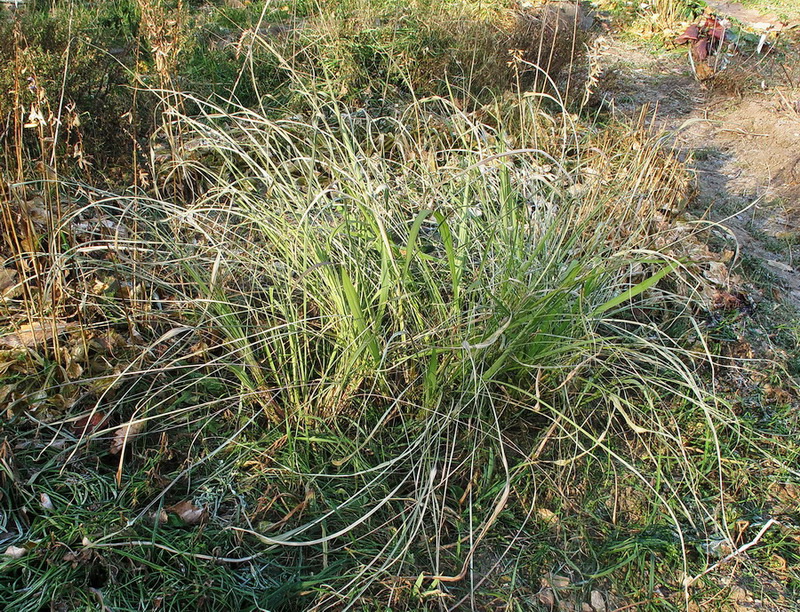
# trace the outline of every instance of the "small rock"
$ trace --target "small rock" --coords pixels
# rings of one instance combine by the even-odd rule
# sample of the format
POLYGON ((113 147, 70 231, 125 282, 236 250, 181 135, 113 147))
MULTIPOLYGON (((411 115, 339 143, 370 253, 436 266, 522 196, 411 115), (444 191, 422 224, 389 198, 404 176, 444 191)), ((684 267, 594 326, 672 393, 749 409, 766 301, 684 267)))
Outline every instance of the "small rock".
POLYGON ((19 559, 23 557, 27 553, 27 549, 11 545, 5 551, 4 555, 13 559, 19 559))
POLYGON ((591 606, 594 612, 606 612, 607 608, 605 600, 601 592, 595 590, 591 592, 591 606))
POLYGON ((568 587, 570 584, 570 579, 567 577, 548 573, 542 580, 543 586, 547 586, 556 589, 562 589, 568 587))

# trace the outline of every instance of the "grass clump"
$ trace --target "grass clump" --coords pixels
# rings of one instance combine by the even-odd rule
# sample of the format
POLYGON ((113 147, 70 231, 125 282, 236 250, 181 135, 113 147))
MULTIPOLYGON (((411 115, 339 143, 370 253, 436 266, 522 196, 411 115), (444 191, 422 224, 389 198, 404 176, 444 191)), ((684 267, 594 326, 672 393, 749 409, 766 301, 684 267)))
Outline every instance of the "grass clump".
MULTIPOLYGON (((12 186, 30 211, 35 190, 48 194, 49 215, 27 226, 37 241, 8 244, 2 336, 4 419, 0 425, 2 536, 15 548, 0 560, 0 601, 11 610, 40 610, 43 606, 182 609, 487 608, 501 603, 531 609, 561 600, 577 605, 600 595, 610 606, 642 601, 653 609, 689 604, 721 550, 757 533, 765 523, 744 510, 748 494, 738 480, 758 460, 797 453, 790 441, 770 437, 787 424, 784 410, 768 428, 716 394, 721 368, 708 349, 700 283, 690 264, 675 256, 670 219, 686 200, 686 170, 658 136, 638 126, 593 123, 569 113, 553 77, 524 52, 511 55, 512 92, 465 99, 466 86, 440 97, 412 87, 389 103, 352 104, 333 68, 311 69, 256 30, 251 41, 280 69, 292 101, 284 110, 175 87, 179 53, 156 71, 163 142, 130 188, 103 188, 63 177, 12 186), (519 73, 544 86, 525 91, 519 73)), ((788 461, 773 469, 788 486, 797 478, 788 461)), ((413 20, 409 53, 426 38, 413 20)), ((366 44, 373 50, 385 40, 379 23, 366 44)), ((384 70, 385 92, 397 88, 384 70)), ((305 6, 302 19, 321 18, 305 6)))
MULTIPOLYGON (((348 108, 323 91, 304 91, 308 109, 300 116, 276 121, 242 108, 234 113, 195 98, 202 115, 173 117, 185 145, 157 175, 165 188, 158 197, 90 192, 87 201, 63 220, 64 227, 101 211, 115 222, 114 236, 95 235, 63 255, 64 263, 80 271, 88 309, 120 313, 119 333, 127 333, 126 362, 99 389, 80 377, 67 383, 72 397, 88 394, 82 411, 43 421, 61 443, 40 450, 73 474, 95 464, 124 490, 128 510, 116 527, 84 524, 80 536, 91 555, 178 555, 189 563, 222 555, 254 570, 275 563, 301 582, 294 591, 262 584, 252 592, 261 603, 283 597, 323 607, 347 600, 414 607, 415 597, 457 600, 466 594, 493 534, 532 525, 540 478, 611 464, 635 477, 655 527, 673 535, 664 544, 685 572, 689 567, 688 538, 707 538, 709 528, 724 534, 725 516, 698 496, 699 479, 677 441, 685 434, 668 412, 676 404, 709 434, 711 472, 720 459, 713 433, 733 418, 702 389, 696 375, 704 356, 679 347, 691 332, 691 316, 657 283, 682 267, 655 250, 664 192, 678 194, 684 179, 672 156, 646 134, 576 128, 567 113, 549 114, 535 95, 498 101, 475 117, 448 99, 428 98, 379 117, 348 108), (158 513, 187 497, 208 514, 209 528, 184 542, 158 513), (602 189, 598 168, 613 168, 623 180, 602 189), (135 423, 128 450, 115 454, 108 450, 135 423), (228 543, 224 553, 210 550, 216 532, 228 543), (106 291, 113 282, 129 284, 126 294, 106 291), (685 470, 684 485, 666 479, 675 470, 685 470), (670 483, 668 490, 652 485, 652 472, 670 483), (168 457, 187 453, 181 468, 168 457)), ((37 440, 39 428, 21 410, 15 420, 19 438, 37 440)), ((104 592, 122 594, 126 587, 108 575, 104 592)), ((40 555, 55 555, 53 546, 39 544, 40 555)), ((166 598, 170 587, 160 581, 155 589, 166 598)), ((522 540, 504 543, 509 556, 522 540)), ((628 550, 611 546, 606 556, 628 550)))

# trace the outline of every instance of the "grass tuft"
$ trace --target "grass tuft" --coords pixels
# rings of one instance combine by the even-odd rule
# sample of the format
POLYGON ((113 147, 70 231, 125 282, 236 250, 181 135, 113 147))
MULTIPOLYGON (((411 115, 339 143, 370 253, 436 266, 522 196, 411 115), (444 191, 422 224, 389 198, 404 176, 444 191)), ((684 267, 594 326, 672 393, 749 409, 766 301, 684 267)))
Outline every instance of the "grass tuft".
MULTIPOLYGON (((576 605, 602 597, 610 607, 687 608, 711 580, 715 563, 749 540, 762 538, 794 564, 789 545, 795 510, 785 507, 779 534, 742 479, 761 461, 784 486, 772 501, 797 487, 790 398, 774 387, 769 422, 725 391, 751 372, 717 347, 728 337, 707 320, 707 288, 682 250, 673 220, 689 193, 688 173, 661 136, 640 125, 592 121, 570 113, 570 98, 560 96, 555 44, 548 70, 537 47, 500 48, 459 75, 416 89, 432 66, 450 65, 464 48, 426 47, 431 63, 412 64, 435 30, 469 13, 470 26, 501 17, 477 3, 446 6, 341 3, 295 4, 280 19, 303 21, 302 31, 277 43, 263 12, 240 51, 253 99, 180 87, 181 36, 160 32, 154 4, 138 4, 151 54, 165 35, 177 45, 154 64, 147 96, 159 102, 148 166, 136 162, 131 188, 104 187, 63 174, 24 177, 11 185, 2 218, 15 241, 6 245, 1 396, 8 406, 0 428, 0 537, 23 552, 0 557, 0 603, 13 611, 104 606, 114 609, 410 609, 510 606, 528 610, 560 601, 576 605), (263 54, 280 74, 281 105, 263 102, 251 62, 263 54), (476 74, 511 81, 505 92, 476 74), (380 85, 358 98, 351 92, 380 85)), ((214 17, 251 25, 255 9, 245 6, 214 17)))

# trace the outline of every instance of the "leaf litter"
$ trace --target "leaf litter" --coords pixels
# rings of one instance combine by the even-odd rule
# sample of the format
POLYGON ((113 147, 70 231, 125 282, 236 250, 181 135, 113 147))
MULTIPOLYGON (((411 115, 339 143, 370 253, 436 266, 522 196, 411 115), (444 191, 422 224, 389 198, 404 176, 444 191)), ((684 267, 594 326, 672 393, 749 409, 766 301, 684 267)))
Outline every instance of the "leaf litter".
POLYGON ((136 419, 128 422, 117 429, 111 442, 110 451, 111 455, 116 455, 121 454, 128 444, 137 438, 140 434, 144 432, 146 427, 146 422, 142 419, 136 419))
POLYGON ((20 349, 18 348, 34 348, 51 341, 56 337, 69 332, 76 330, 76 325, 62 321, 52 322, 51 321, 41 322, 36 322, 23 324, 16 331, 0 336, 0 347, 20 349))
POLYGON ((198 507, 190 501, 184 500, 173 505, 166 507, 165 510, 177 516, 187 525, 197 525, 205 522, 209 516, 206 507, 198 507))

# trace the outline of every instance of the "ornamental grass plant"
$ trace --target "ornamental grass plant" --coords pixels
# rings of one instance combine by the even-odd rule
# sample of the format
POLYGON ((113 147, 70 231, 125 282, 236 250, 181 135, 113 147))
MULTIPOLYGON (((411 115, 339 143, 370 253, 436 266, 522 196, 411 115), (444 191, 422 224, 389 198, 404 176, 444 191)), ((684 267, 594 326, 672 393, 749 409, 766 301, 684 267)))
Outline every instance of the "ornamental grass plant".
POLYGON ((258 30, 252 41, 280 67, 291 106, 281 110, 166 87, 168 78, 146 92, 162 102, 147 166, 136 166, 137 183, 124 189, 61 174, 14 182, 9 189, 4 221, 11 228, 37 192, 63 204, 38 222, 33 215, 10 249, 2 334, 5 414, 0 445, 2 535, 18 551, 1 559, 0 602, 9 610, 40 610, 47 607, 133 609, 486 609, 500 602, 526 610, 547 604, 543 594, 574 604, 603 588, 610 605, 669 584, 668 605, 687 606, 704 571, 745 532, 732 531, 742 515, 738 470, 757 458, 790 475, 791 443, 773 439, 738 414, 717 391, 718 380, 735 369, 715 357, 707 342, 703 281, 690 261, 678 257, 671 228, 690 191, 685 167, 660 135, 645 126, 576 114, 551 75, 523 54, 511 53, 507 69, 542 86, 480 95, 442 81, 443 93, 352 103, 333 70, 305 71, 258 30))

